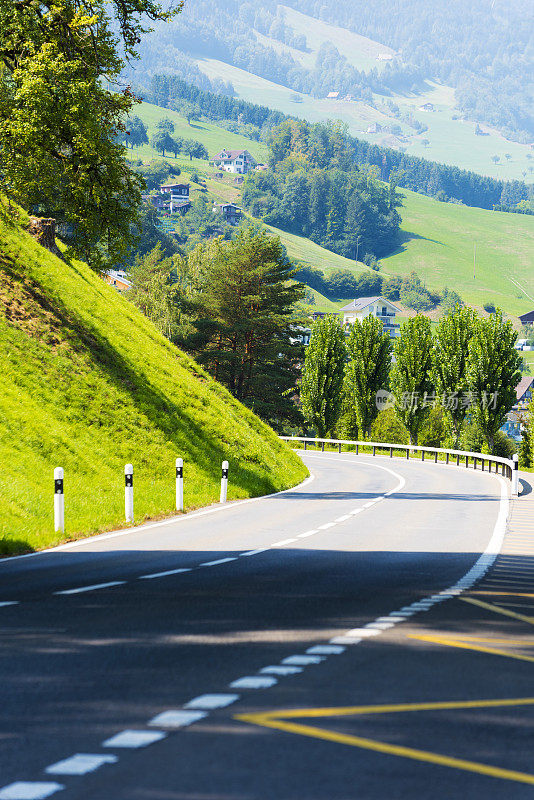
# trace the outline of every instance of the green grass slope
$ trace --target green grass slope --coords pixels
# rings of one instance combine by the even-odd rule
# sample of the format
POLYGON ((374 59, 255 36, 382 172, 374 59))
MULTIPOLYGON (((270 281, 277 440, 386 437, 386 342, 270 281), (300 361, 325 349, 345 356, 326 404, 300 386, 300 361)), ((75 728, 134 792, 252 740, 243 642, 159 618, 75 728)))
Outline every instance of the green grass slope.
MULTIPOLYGON (((202 121, 192 120, 190 125, 184 116, 170 109, 163 108, 144 102, 135 107, 134 113, 141 118, 147 127, 149 139, 156 130, 156 123, 164 118, 168 118, 174 123, 175 129, 173 136, 199 141, 205 146, 211 158, 225 147, 231 149, 247 149, 258 162, 264 162, 267 158, 267 145, 262 142, 256 142, 239 134, 233 133, 213 123, 202 121)), ((149 145, 145 145, 128 151, 128 155, 145 160, 162 156, 149 145)), ((190 160, 186 154, 179 154, 176 160, 178 165, 190 170, 192 166, 204 171, 208 166, 207 162, 197 159, 190 160)), ((175 160, 173 154, 169 153, 165 157, 172 164, 175 160)))
MULTIPOLYGON (((401 234, 402 242, 398 250, 389 256, 380 259, 383 277, 394 274, 403 275, 416 271, 433 289, 442 289, 446 286, 457 291, 465 302, 481 308, 486 300, 492 300, 508 314, 516 316, 534 308, 534 274, 532 270, 532 254, 534 250, 534 217, 486 210, 439 202, 419 194, 401 189, 403 198, 401 234), (476 271, 474 276, 474 246, 476 242, 476 271)), ((268 226, 270 231, 280 237, 290 256, 328 272, 335 268, 346 268, 358 274, 366 268, 364 264, 350 260, 329 251, 305 238, 268 226)))
POLYGON ((135 469, 135 522, 171 513, 174 506, 174 465, 177 455, 185 459, 185 501, 188 509, 218 501, 221 461, 227 457, 230 463, 229 497, 233 499, 262 494, 294 485, 306 476, 306 468, 273 431, 239 403, 184 354, 171 345, 144 316, 82 262, 63 262, 39 246, 22 228, 0 215, 0 348, 2 355, 2 386, 0 408, 0 553, 22 552, 56 544, 62 538, 53 531, 53 467, 65 468, 66 538, 75 538, 121 525, 124 519, 124 464, 132 461, 135 469))

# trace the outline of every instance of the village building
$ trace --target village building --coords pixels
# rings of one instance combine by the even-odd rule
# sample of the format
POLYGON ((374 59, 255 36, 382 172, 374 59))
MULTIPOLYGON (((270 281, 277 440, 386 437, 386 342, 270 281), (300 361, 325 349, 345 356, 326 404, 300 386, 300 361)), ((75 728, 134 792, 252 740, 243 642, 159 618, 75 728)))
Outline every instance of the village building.
POLYGON ((143 199, 149 202, 160 212, 165 215, 180 214, 184 215, 191 206, 189 196, 190 184, 186 183, 177 183, 161 185, 157 194, 143 195, 143 199))
POLYGON ((519 315, 519 319, 523 325, 530 324, 534 324, 534 310, 529 312, 528 312, 520 316, 519 315))
POLYGON ((370 134, 373 134, 378 133, 382 131, 382 126, 378 123, 374 122, 376 123, 373 123, 368 127, 366 132, 370 134))
POLYGON ((214 212, 222 215, 226 223, 232 225, 236 225, 241 219, 243 215, 242 209, 236 205, 231 203, 214 203, 213 208, 214 212))
POLYGON ((255 167, 257 162, 247 150, 232 150, 224 149, 212 159, 214 165, 224 171, 237 174, 245 174, 255 167))
POLYGON ((343 316, 343 324, 346 326, 353 324, 358 319, 361 323, 366 316, 373 315, 382 322, 384 332, 388 333, 391 338, 397 338, 400 334, 400 325, 395 322, 396 313, 400 313, 400 309, 390 301, 380 296, 374 296, 372 297, 364 297, 355 299, 341 309, 343 316))
POLYGON ((433 104, 429 102, 427 102, 419 107, 418 111, 429 112, 434 112, 435 108, 433 104))
POLYGON ((506 421, 501 429, 508 437, 520 442, 528 408, 534 393, 534 377, 530 376, 526 376, 521 379, 516 387, 516 402, 511 410, 506 414, 506 421))
POLYGON ((110 270, 112 269, 101 272, 101 274, 105 282, 115 287, 120 292, 128 291, 132 286, 131 282, 127 276, 127 273, 123 270, 110 270))
POLYGON ((327 94, 327 99, 338 99, 340 93, 337 91, 332 91, 327 94))

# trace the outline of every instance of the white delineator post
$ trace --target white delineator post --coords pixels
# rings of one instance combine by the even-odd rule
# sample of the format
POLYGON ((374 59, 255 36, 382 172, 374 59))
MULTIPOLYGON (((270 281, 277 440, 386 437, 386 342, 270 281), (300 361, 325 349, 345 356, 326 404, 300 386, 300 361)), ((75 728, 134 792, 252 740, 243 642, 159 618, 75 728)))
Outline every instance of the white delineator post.
POLYGON ((183 511, 184 506, 183 493, 183 458, 176 458, 176 510, 183 511))
POLYGON ((133 464, 125 464, 125 517, 127 522, 134 522, 134 505, 133 482, 133 464))
POLYGON ((221 488, 220 491, 220 503, 225 503, 227 499, 228 476, 229 468, 229 464, 226 460, 222 462, 221 488))
POLYGON ((518 496, 519 490, 519 484, 518 461, 518 454, 513 454, 512 486, 512 495, 518 496))
POLYGON ((54 468, 54 528, 56 532, 64 533, 64 470, 60 467, 54 468))

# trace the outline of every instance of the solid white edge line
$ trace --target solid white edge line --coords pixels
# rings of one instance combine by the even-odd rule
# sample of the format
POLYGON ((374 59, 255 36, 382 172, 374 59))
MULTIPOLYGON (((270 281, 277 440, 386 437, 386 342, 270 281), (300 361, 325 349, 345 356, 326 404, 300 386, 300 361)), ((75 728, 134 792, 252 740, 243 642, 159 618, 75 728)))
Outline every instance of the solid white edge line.
POLYGON ((211 514, 230 510, 243 505, 265 500, 302 489, 317 477, 311 472, 306 479, 296 486, 266 495, 235 501, 172 517, 155 523, 151 523, 122 530, 99 534, 95 536, 82 538, 65 544, 31 553, 0 559, 0 572, 2 564, 7 564, 17 560, 35 557, 45 554, 58 552, 87 544, 142 532, 155 528, 181 523, 187 520, 211 514))

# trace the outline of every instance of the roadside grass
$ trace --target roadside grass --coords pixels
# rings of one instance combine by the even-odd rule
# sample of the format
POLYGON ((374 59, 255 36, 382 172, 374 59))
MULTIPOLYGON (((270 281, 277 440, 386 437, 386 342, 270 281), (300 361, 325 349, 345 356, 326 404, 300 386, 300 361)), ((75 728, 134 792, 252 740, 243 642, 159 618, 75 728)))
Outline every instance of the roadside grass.
POLYGON ((16 224, 11 223, 0 205, 0 345, 3 356, 0 413, 0 554, 26 552, 124 525, 124 464, 134 464, 135 523, 174 513, 175 457, 183 456, 187 510, 218 501, 221 461, 226 458, 230 461, 229 499, 236 499, 276 491, 296 484, 308 474, 304 466, 268 426, 234 399, 187 356, 170 344, 140 312, 81 261, 62 261, 41 247, 16 224), (53 531, 53 467, 65 468, 66 536, 53 531))

